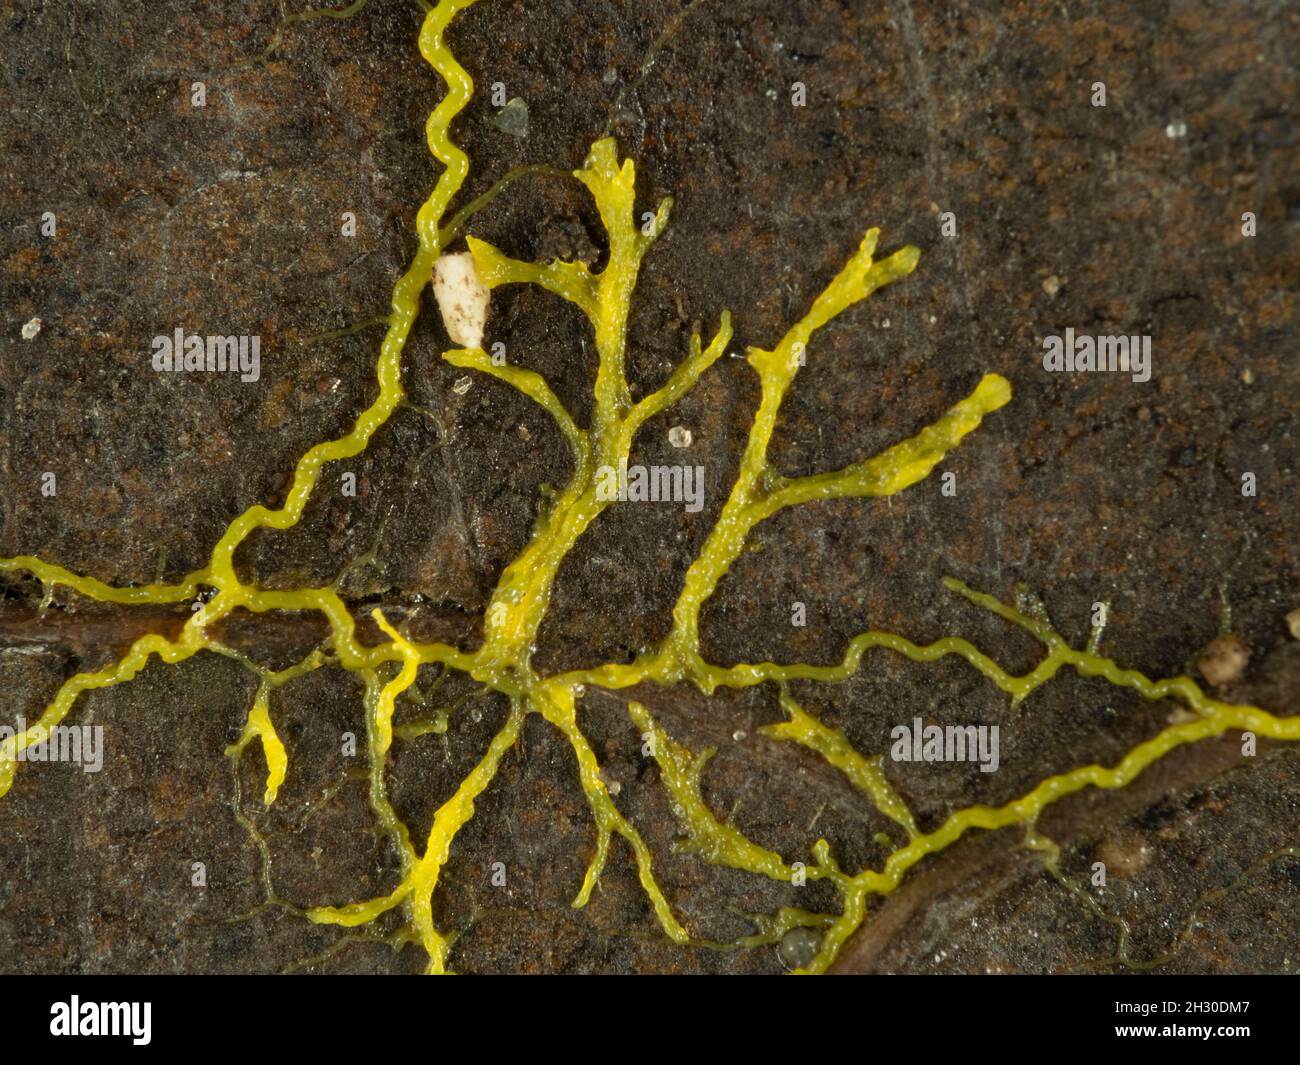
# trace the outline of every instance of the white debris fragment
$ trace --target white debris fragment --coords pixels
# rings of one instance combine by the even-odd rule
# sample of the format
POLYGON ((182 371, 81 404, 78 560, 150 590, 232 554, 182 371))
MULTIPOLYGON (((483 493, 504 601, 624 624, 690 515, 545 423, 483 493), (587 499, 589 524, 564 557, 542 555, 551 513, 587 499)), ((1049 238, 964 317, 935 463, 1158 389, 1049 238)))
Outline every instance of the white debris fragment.
POLYGON ((42 322, 39 317, 35 317, 23 325, 21 335, 24 340, 30 340, 35 338, 39 333, 42 327, 42 322))
POLYGON ((432 283, 434 294, 448 334, 453 343, 465 348, 477 348, 481 346, 489 309, 490 293, 477 276, 472 255, 468 252, 440 256, 433 266, 432 283))
POLYGON ((684 448, 690 446, 693 438, 690 429, 679 425, 670 428, 668 434, 668 438, 670 445, 676 448, 684 448))

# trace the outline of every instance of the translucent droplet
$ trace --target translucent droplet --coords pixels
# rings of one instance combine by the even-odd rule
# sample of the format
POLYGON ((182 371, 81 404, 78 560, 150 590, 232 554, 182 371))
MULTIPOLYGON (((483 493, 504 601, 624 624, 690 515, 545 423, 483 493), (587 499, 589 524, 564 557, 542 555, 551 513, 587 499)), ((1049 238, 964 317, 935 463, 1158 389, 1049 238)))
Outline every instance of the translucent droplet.
POLYGON ((783 964, 789 969, 796 969, 806 967, 815 956, 820 945, 821 936, 816 930, 806 927, 797 927, 788 931, 782 938, 778 947, 778 953, 783 964))

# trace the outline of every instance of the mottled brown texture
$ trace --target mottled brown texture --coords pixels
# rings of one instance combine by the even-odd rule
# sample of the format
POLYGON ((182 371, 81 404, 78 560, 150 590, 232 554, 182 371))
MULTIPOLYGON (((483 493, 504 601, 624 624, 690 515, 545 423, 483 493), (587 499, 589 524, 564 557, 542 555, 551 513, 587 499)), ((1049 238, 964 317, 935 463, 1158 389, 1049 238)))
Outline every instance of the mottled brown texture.
MULTIPOLYGON (((944 463, 959 491, 944 498, 937 476, 892 499, 811 505, 763 524, 703 615, 709 659, 833 661, 864 627, 890 628, 922 641, 962 633, 1019 672, 1036 661, 1032 641, 942 590, 947 573, 1006 598, 1026 581, 1070 640, 1083 641, 1094 601, 1112 602, 1103 650, 1154 676, 1184 672, 1227 621, 1254 652, 1241 697, 1295 713, 1300 685, 1283 618, 1300 603, 1297 549, 1297 77, 1300 17, 1284 5, 888 2, 483 0, 454 27, 451 42, 479 88, 454 130, 474 162, 466 199, 523 162, 575 167, 604 131, 638 162, 640 211, 673 194, 673 221, 646 261, 631 324, 630 371, 638 396, 666 379, 697 321, 709 334, 730 307, 741 346, 774 342, 876 224, 886 250, 912 241, 924 250, 918 271, 819 333, 782 414, 773 452, 787 474, 836 468, 916 432, 992 370, 1011 378, 1016 396, 944 463), (1066 329, 1153 336, 1153 380, 1045 374, 1039 338, 1066 329), (526 138, 497 129, 488 92, 497 80, 529 106, 526 138), (808 626, 790 627, 791 602, 807 603, 808 626), (941 238, 938 214, 950 210, 959 235, 941 238), (808 107, 790 107, 793 82, 806 83, 808 107), (1258 215, 1258 236, 1242 238, 1242 212, 1258 215), (1258 496, 1242 498, 1241 473, 1257 475, 1258 496), (1088 104, 1099 79, 1109 106, 1088 104)), ((413 214, 436 176, 421 131, 441 88, 414 48, 419 6, 374 0, 357 19, 292 24, 269 65, 257 62, 279 18, 272 2, 0 0, 0 293, 0 556, 29 552, 116 583, 172 579, 200 565, 229 520, 253 502, 278 502, 304 449, 345 431, 373 394, 377 328, 326 342, 308 338, 380 315, 413 247, 413 214), (263 337, 261 381, 154 374, 149 339, 175 328, 263 337), (208 107, 190 108, 193 80, 207 82, 208 107), (45 210, 58 214, 57 239, 38 235, 45 210), (44 470, 58 473, 57 498, 39 495, 44 470), (357 237, 339 236, 342 211, 356 212, 357 237), (23 342, 21 324, 39 314, 42 333, 23 342)), ((30 767, 0 804, 0 967, 7 971, 278 971, 323 951, 338 934, 258 904, 257 853, 229 810, 233 782, 221 750, 237 736, 254 684, 237 663, 207 655, 82 700, 71 721, 106 726, 104 772, 30 767), (209 888, 188 886, 193 860, 208 863, 209 888)), ((331 467, 297 529, 257 535, 238 557, 242 572, 271 588, 330 581, 374 547, 340 585, 358 615, 379 603, 423 634, 472 647, 495 577, 526 541, 543 484, 562 484, 570 458, 544 412, 480 374, 462 396, 430 296, 403 360, 409 400, 356 461, 358 497, 343 497, 331 467)), ((435 902, 441 926, 464 931, 452 960, 466 971, 780 971, 776 948, 738 954, 672 947, 657 930, 622 844, 585 912, 570 909, 594 838, 567 744, 534 718, 458 843, 435 902), (500 861, 509 887, 491 888, 489 864, 500 861)), ((589 695, 581 719, 627 812, 655 848, 662 885, 693 932, 719 940, 748 933, 744 913, 835 903, 824 885, 798 889, 711 867, 677 850, 670 805, 621 705, 633 694, 692 747, 717 746, 705 790, 715 809, 793 861, 821 834, 848 869, 881 862, 882 817, 816 757, 755 734, 780 715, 773 690, 703 696, 691 689, 589 695)), ((1119 758, 1174 711, 1064 674, 1013 713, 993 686, 955 659, 924 667, 875 651, 850 683, 794 692, 866 753, 886 751, 890 726, 913 719, 1001 724, 1003 765, 887 765, 926 828, 958 805, 1013 799, 1048 773, 1119 758)), ((564 564, 538 656, 545 669, 625 659, 664 634, 681 577, 720 509, 758 396, 755 374, 724 358, 685 401, 641 432, 632 461, 704 463, 706 508, 627 505, 606 512, 564 564), (686 453, 666 441, 677 423, 694 434, 686 453)), ((1300 775, 1295 749, 1262 746, 1254 761, 1215 759, 1222 746, 1191 753, 1165 795, 1142 789, 1089 817, 1088 796, 1061 814, 1066 873, 1084 875, 1106 828, 1148 844, 1153 856, 1102 900, 1134 922, 1136 956, 1159 955, 1203 897, 1277 846, 1300 844, 1300 775)), ((1060 971, 1110 955, 1115 929, 1090 917, 1003 831, 926 862, 842 963, 892 971, 1060 971)), ((338 735, 363 729, 359 683, 332 667, 288 685, 272 701, 291 767, 275 808, 262 809, 259 753, 244 758, 243 805, 273 849, 275 889, 292 905, 347 901, 391 888, 396 857, 377 840, 338 735)), ((109 609, 60 592, 33 640, 34 582, 5 578, 0 644, 6 718, 34 714, 74 670, 99 667, 147 624, 167 632, 187 611, 109 609)), ((1300 862, 1279 860, 1215 906, 1167 971, 1295 971, 1300 965, 1300 862)), ((497 291, 488 336, 547 379, 583 424, 596 360, 589 329, 570 308, 531 287, 497 291)), ((576 184, 537 175, 518 182, 473 221, 473 232, 524 258, 601 255, 603 232, 576 184)), ((418 836, 502 719, 500 699, 470 696, 446 735, 397 746, 389 776, 394 803, 418 836)), ((248 622, 246 648, 278 667, 312 646, 313 619, 248 622)), ((313 966, 324 971, 417 971, 419 952, 360 942, 313 966)))

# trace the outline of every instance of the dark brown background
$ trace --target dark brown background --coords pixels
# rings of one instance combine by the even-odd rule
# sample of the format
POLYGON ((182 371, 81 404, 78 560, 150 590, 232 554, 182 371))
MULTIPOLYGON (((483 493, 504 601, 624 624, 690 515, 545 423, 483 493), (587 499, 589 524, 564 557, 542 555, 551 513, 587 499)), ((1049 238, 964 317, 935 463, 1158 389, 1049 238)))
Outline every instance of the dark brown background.
MULTIPOLYGON (((773 343, 847 258, 868 225, 883 227, 882 247, 922 246, 919 270, 820 333, 784 410, 773 452, 787 474, 829 469, 871 454, 928 423, 993 369, 1012 379, 1016 397, 942 466, 958 476, 957 498, 942 498, 936 476, 894 499, 809 506, 766 523, 705 612, 705 653, 714 660, 836 660, 852 634, 873 625, 925 640, 962 633, 1020 672, 1037 660, 1031 642, 941 590, 946 573, 1008 598, 1021 580, 1042 596, 1062 633, 1081 642, 1094 600, 1113 602, 1105 650, 1153 676, 1182 672, 1229 618, 1255 653, 1238 697, 1298 713, 1300 664, 1282 618, 1300 603, 1297 557, 1297 72, 1300 16, 1283 5, 1186 3, 624 2, 483 0, 456 23, 451 42, 479 88, 454 130, 474 162, 467 195, 521 162, 575 166, 607 128, 638 164, 641 203, 676 196, 672 225, 648 258, 634 309, 630 364, 639 394, 663 381, 698 321, 709 334, 730 307, 741 345, 773 343), (1154 379, 1044 374, 1039 338, 1065 330, 1154 336, 1154 379), (488 89, 499 80, 531 110, 524 140, 497 129, 488 89), (956 212, 959 237, 940 238, 938 211, 956 212), (792 601, 808 603, 807 628, 789 626, 792 601), (1257 474, 1258 498, 1241 498, 1242 472, 1257 474), (792 82, 807 84, 808 107, 790 107, 792 82), (1242 212, 1257 213, 1259 236, 1241 237, 1242 212), (1110 106, 1089 106, 1098 79, 1110 106)), ((378 315, 413 248, 412 217, 436 175, 421 130, 442 86, 416 53, 417 4, 374 0, 355 20, 291 24, 270 64, 257 62, 280 17, 276 3, 0 1, 0 293, 0 554, 32 553, 116 583, 171 579, 201 565, 228 520, 253 503, 278 501, 303 450, 344 431, 372 396, 378 329, 319 343, 305 338, 378 315), (152 372, 149 340, 175 328, 264 338, 258 384, 152 372), (207 82, 208 107, 190 108, 191 81, 207 82), (39 495, 43 470, 57 472, 58 498, 39 495), (355 240, 338 236, 345 210, 360 220, 355 240), (38 234, 45 210, 57 212, 57 239, 38 234), (37 340, 18 339, 31 316, 45 323, 37 340)), ((0 969, 8 971, 275 971, 309 960, 337 935, 258 904, 257 852, 233 817, 227 760, 253 692, 249 673, 206 655, 83 700, 69 722, 103 724, 109 749, 102 773, 29 766, 0 805, 0 969), (208 889, 188 886, 194 860, 208 864, 208 889)), ((437 315, 425 313, 403 360, 412 409, 400 410, 358 460, 359 497, 343 498, 332 467, 296 530, 254 537, 240 568, 270 588, 329 581, 377 542, 377 558, 342 585, 357 614, 379 603, 422 633, 472 646, 496 574, 526 541, 542 485, 565 478, 568 452, 540 409, 484 376, 458 396, 437 315)), ((1181 753, 1131 792, 1077 799, 1045 819, 1077 877, 1102 855, 1113 868, 1103 905, 1134 923, 1134 958, 1161 955, 1197 909, 1202 923, 1166 970, 1294 972, 1300 965, 1300 860, 1276 860, 1224 898, 1201 902, 1275 847, 1300 844, 1300 777, 1295 749, 1268 747, 1246 762, 1231 739, 1181 753)), ((594 836, 566 744, 535 718, 457 844, 437 900, 441 926, 464 931, 453 960, 465 971, 780 971, 778 953, 676 949, 658 934, 621 844, 586 912, 570 909, 594 836), (507 865, 509 889, 488 885, 495 861, 507 865)), ((849 684, 796 692, 868 753, 911 717, 1002 726, 1002 768, 891 765, 889 773, 929 828, 960 804, 1009 800, 1051 772, 1117 759, 1173 711, 1064 674, 1012 715, 1000 693, 958 660, 920 666, 880 653, 849 684)), ((721 506, 758 393, 745 364, 724 359, 683 404, 641 433, 632 461, 706 464, 707 507, 617 507, 606 513, 564 564, 538 659, 547 669, 626 658, 664 634, 679 580, 721 506), (689 453, 668 447, 672 424, 693 429, 689 453)), ((1112 955, 1116 929, 1087 914, 1007 832, 973 839, 925 865, 843 957, 845 968, 903 971, 1071 971, 1112 955)), ((244 806, 273 847, 276 891, 297 906, 362 898, 392 886, 394 857, 371 833, 363 783, 349 781, 337 736, 362 729, 359 684, 327 668, 279 692, 272 709, 292 759, 278 805, 262 809, 259 753, 244 759, 244 806)), ((720 748, 705 781, 714 808, 793 861, 822 833, 848 868, 881 862, 878 815, 816 758, 754 735, 780 713, 768 688, 707 699, 691 690, 637 693, 684 742, 720 748)), ((822 889, 777 885, 677 854, 669 806, 617 697, 593 693, 582 721, 657 855, 660 880, 695 933, 722 941, 748 932, 744 913, 834 902, 822 889)), ((39 585, 6 578, 0 615, 5 718, 34 717, 67 674, 101 665, 143 631, 173 629, 185 610, 105 608, 64 594, 38 619, 39 585)), ((586 419, 595 356, 587 325, 539 289, 498 291, 490 333, 586 419)), ((577 185, 539 177, 518 183, 473 222, 474 231, 519 257, 599 256, 603 233, 577 185)), ((447 735, 398 746, 388 779, 417 837, 501 720, 498 701, 470 698, 447 735)), ((277 667, 306 652, 323 631, 310 617, 232 624, 226 636, 277 667)), ((418 970, 420 953, 358 943, 311 967, 327 971, 418 970)))

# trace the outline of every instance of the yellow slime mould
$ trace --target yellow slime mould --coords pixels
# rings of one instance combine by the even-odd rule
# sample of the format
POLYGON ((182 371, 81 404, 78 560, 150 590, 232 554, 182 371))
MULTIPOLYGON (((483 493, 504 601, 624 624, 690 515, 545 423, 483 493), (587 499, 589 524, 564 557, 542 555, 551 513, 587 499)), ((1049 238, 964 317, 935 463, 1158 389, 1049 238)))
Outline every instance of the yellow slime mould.
MULTIPOLYGON (((311 447, 298 461, 280 508, 257 505, 232 519, 203 567, 173 584, 114 587, 30 555, 0 560, 0 571, 30 574, 49 592, 60 586, 93 601, 128 605, 181 603, 204 596, 175 639, 144 635, 114 664, 67 678, 34 724, 0 743, 0 796, 11 789, 22 751, 67 717, 83 692, 130 682, 153 657, 172 665, 205 651, 236 657, 257 675, 258 685, 240 737, 226 752, 236 767, 250 743, 259 742, 267 767, 263 803, 271 805, 294 767, 271 719, 273 691, 329 661, 355 674, 364 685, 369 800, 378 830, 401 859, 396 885, 376 898, 317 905, 304 911, 312 922, 362 930, 345 936, 421 945, 431 973, 449 972, 456 935, 434 925, 434 896, 459 835, 533 713, 557 730, 570 747, 594 828, 593 850, 572 905, 582 908, 593 895, 618 839, 627 845, 652 915, 666 938, 685 946, 742 949, 774 943, 795 927, 820 931, 819 947, 805 971, 823 972, 866 918, 869 900, 894 891, 912 867, 972 830, 1034 824, 1043 809, 1084 787, 1121 788, 1171 750, 1239 728, 1281 741, 1300 741, 1300 720, 1210 698, 1187 676, 1155 681, 1098 653, 1099 632, 1082 651, 1073 648, 1046 622, 950 579, 948 589, 1037 637, 1047 653, 1026 676, 1013 676, 968 641, 952 635, 923 646, 891 632, 868 631, 851 640, 839 664, 707 663, 700 654, 700 615, 758 524, 786 509, 826 499, 892 496, 922 481, 989 416, 1011 401, 1011 383, 992 373, 920 433, 839 470, 787 478, 769 460, 769 449, 780 408, 818 331, 878 290, 912 275, 921 253, 911 246, 877 259, 878 229, 867 229, 855 253, 772 348, 749 347, 746 364, 758 377, 760 396, 734 483, 714 528, 684 576, 667 637, 629 663, 611 663, 546 677, 533 668, 533 653, 558 572, 572 547, 611 502, 597 490, 599 469, 626 467, 636 434, 654 416, 673 407, 718 362, 734 335, 728 311, 707 345, 698 334, 664 386, 634 402, 626 371, 627 322, 642 262, 669 221, 672 201, 665 198, 644 228, 635 221, 636 168, 609 137, 597 141, 573 177, 589 191, 608 238, 609 258, 600 272, 583 262, 522 263, 472 235, 465 238, 479 279, 490 289, 509 284, 533 284, 578 307, 593 329, 598 357, 590 425, 580 426, 539 373, 496 364, 478 347, 445 351, 448 363, 486 374, 533 400, 555 420, 574 455, 573 477, 543 505, 529 542, 499 577, 483 619, 483 641, 472 651, 409 639, 378 609, 372 615, 384 642, 363 645, 348 607, 332 586, 267 591, 237 574, 234 552, 256 531, 296 526, 326 464, 361 454, 403 400, 402 355, 434 263, 480 207, 523 173, 555 171, 535 166, 512 171, 449 220, 444 219, 468 175, 469 157, 451 140, 450 125, 472 96, 473 83, 446 45, 446 28, 476 0, 441 0, 424 15, 418 49, 447 87, 425 124, 425 142, 443 170, 416 218, 417 251, 394 287, 376 367, 377 394, 346 434, 311 447), (647 738, 689 849, 701 861, 788 883, 797 875, 832 883, 840 898, 839 913, 817 914, 790 907, 754 918, 755 934, 720 945, 692 934, 655 878, 654 856, 640 831, 620 809, 580 724, 581 699, 589 687, 690 684, 706 695, 724 687, 774 686, 786 719, 760 730, 766 741, 798 744, 824 759, 900 830, 901 845, 877 832, 886 854, 880 869, 842 870, 825 840, 810 840, 807 854, 782 856, 712 813, 701 783, 711 751, 695 754, 669 734, 640 701, 627 701, 629 718, 647 738), (1089 764, 1047 778, 1012 802, 955 809, 934 831, 924 832, 885 772, 881 755, 864 754, 796 702, 787 687, 793 681, 832 683, 849 679, 866 653, 879 648, 921 664, 956 654, 1010 697, 1013 708, 1064 667, 1153 699, 1176 699, 1196 714, 1138 744, 1112 767, 1089 764), (447 710, 429 722, 394 728, 396 702, 414 687, 420 667, 436 663, 508 698, 511 710, 474 765, 435 811, 427 838, 419 845, 388 799, 385 772, 392 744, 446 729, 447 710), (272 673, 221 645, 209 629, 234 610, 318 612, 331 630, 323 647, 287 670, 272 673)), ((263 849, 263 884, 272 898, 269 850, 263 849)), ((344 18, 365 8, 362 0, 335 13, 344 18)))

